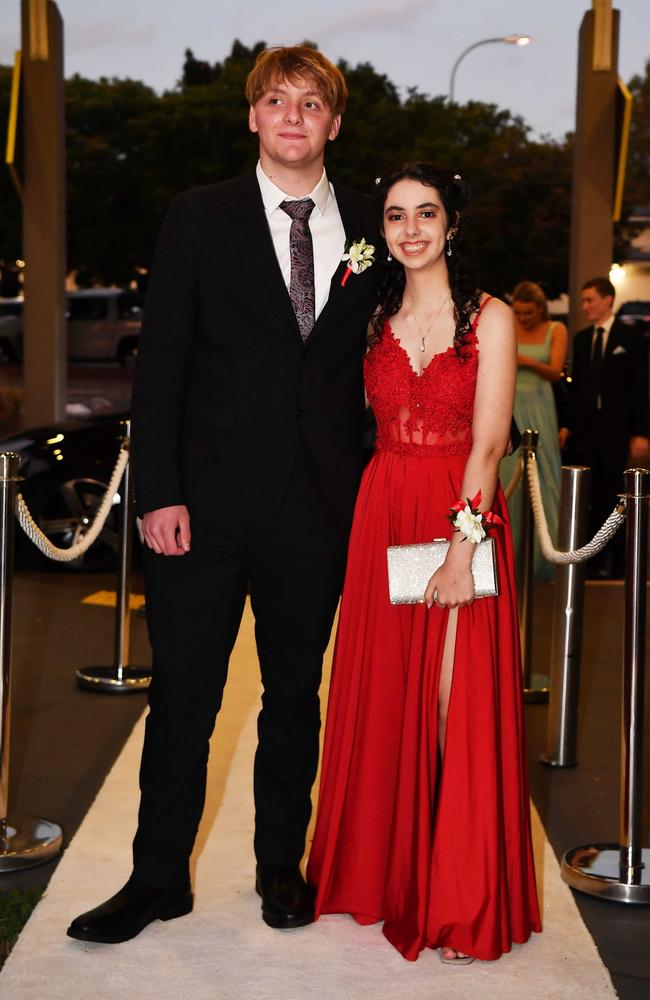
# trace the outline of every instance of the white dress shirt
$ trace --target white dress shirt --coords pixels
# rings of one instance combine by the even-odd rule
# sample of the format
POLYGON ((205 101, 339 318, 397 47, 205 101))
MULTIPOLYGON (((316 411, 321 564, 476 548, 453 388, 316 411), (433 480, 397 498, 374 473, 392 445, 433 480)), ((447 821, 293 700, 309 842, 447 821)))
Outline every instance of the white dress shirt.
POLYGON ((595 324, 593 329, 592 338, 591 357, 593 361, 594 350, 596 338, 596 331, 599 327, 603 329, 602 350, 602 357, 604 357, 610 332, 615 319, 614 313, 608 319, 600 323, 595 324))
MULTIPOLYGON (((310 197, 315 205, 309 220, 314 252, 315 318, 319 316, 328 298, 331 281, 344 253, 346 236, 339 212, 333 187, 328 180, 324 169, 320 180, 309 194, 301 197, 310 197)), ((302 200, 286 194, 268 178, 258 162, 256 173, 267 219, 276 254, 287 289, 289 288, 291 272, 289 238, 291 219, 279 206, 283 200, 302 200)))

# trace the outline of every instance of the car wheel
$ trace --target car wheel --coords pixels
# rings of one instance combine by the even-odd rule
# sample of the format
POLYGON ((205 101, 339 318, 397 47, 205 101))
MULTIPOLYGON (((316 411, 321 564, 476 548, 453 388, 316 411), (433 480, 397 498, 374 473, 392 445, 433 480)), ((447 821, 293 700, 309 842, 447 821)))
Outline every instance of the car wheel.
MULTIPOLYGON (((82 477, 75 477, 59 482, 52 482, 43 490, 37 510, 33 512, 34 519, 41 530, 56 547, 69 548, 78 542, 92 520, 106 492, 107 483, 97 479, 82 477)), ((114 566, 120 545, 118 513, 120 507, 115 503, 110 510, 103 529, 94 544, 82 555, 70 562, 58 564, 75 572, 94 572, 106 570, 114 566)))

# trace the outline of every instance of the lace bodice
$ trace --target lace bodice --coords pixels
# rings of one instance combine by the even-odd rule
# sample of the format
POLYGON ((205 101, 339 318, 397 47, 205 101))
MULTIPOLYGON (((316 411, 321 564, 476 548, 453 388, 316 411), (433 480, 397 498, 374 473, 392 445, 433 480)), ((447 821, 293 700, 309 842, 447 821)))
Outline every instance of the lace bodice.
POLYGON ((444 352, 434 355, 420 376, 413 370, 409 356, 393 333, 391 326, 387 321, 380 337, 366 354, 364 366, 366 392, 377 422, 377 448, 407 455, 462 455, 470 453, 472 442, 472 420, 478 363, 478 350, 476 332, 477 316, 460 357, 453 347, 444 352))

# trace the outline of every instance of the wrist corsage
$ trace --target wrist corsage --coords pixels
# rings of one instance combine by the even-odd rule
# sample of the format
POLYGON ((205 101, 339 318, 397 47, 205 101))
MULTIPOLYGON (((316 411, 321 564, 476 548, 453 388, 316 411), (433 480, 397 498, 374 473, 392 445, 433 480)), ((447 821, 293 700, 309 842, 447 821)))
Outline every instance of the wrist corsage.
POLYGON ((347 261, 347 266, 341 281, 341 287, 345 285, 351 273, 360 274, 374 263, 375 246, 367 243, 364 237, 358 241, 353 242, 346 246, 345 251, 342 257, 342 261, 347 261))
POLYGON ((455 530, 459 531, 465 536, 461 541, 468 540, 473 544, 478 544, 486 537, 487 531, 492 525, 505 523, 500 517, 492 512, 479 512, 479 507, 482 497, 480 489, 471 500, 467 497, 466 501, 458 500, 450 508, 450 513, 447 517, 455 530))

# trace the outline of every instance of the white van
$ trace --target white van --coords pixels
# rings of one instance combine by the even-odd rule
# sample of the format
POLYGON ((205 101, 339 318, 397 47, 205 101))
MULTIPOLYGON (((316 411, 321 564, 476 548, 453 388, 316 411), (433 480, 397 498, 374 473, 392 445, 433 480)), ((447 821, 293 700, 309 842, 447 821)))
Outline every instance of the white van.
MULTIPOLYGON (((68 351, 68 359, 74 361, 117 361, 125 365, 132 364, 137 356, 138 342, 144 304, 144 296, 137 292, 114 288, 106 289, 94 288, 66 294, 66 308, 68 351)), ((6 299, 0 301, 0 363, 19 361, 23 353, 23 299, 6 299)))
POLYGON ((67 314, 68 359, 73 360, 116 360, 123 364, 131 364, 137 355, 138 341, 145 299, 140 293, 118 289, 94 289, 67 293, 67 314))

